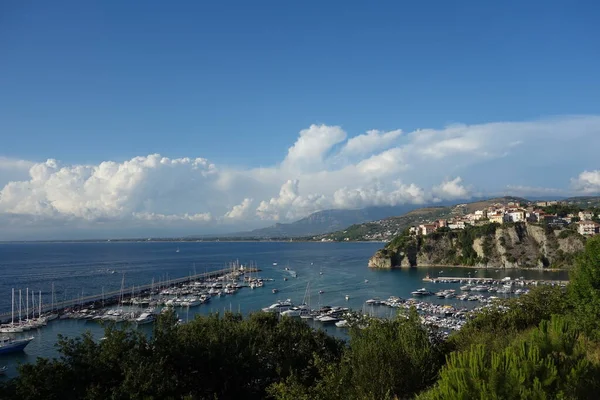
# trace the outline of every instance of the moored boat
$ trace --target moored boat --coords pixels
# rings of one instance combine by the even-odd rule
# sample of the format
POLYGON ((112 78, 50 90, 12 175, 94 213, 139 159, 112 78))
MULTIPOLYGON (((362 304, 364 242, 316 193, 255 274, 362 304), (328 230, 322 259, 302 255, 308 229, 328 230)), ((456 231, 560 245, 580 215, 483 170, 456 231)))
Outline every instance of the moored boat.
POLYGON ((14 339, 7 337, 0 337, 0 354, 4 354, 9 353, 21 351, 34 339, 33 337, 14 339))

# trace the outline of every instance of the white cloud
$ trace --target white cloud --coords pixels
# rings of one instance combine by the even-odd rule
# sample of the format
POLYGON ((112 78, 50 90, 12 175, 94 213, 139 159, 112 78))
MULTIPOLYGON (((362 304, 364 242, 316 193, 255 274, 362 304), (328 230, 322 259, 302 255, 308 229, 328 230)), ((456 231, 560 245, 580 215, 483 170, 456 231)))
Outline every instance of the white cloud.
POLYGON ((462 180, 459 176, 452 180, 447 180, 443 182, 439 185, 433 188, 433 192, 438 198, 443 199, 467 199, 470 195, 469 190, 461 184, 462 180))
POLYGON ((278 197, 272 197, 270 200, 261 202, 256 210, 256 215, 263 220, 272 220, 276 221, 296 219, 322 209, 328 205, 326 198, 323 195, 311 194, 304 196, 299 195, 299 180, 288 180, 281 186, 278 197))
POLYGON ((376 130, 369 130, 366 134, 360 135, 350 138, 340 152, 340 156, 361 155, 369 154, 377 150, 386 149, 396 141, 402 134, 402 130, 396 130, 387 132, 383 132, 376 130))
POLYGON ((520 185, 507 185, 506 188, 505 194, 508 194, 518 196, 551 196, 564 195, 568 193, 565 189, 553 188, 530 186, 520 185))
POLYGON ((252 202, 253 204, 253 199, 249 198, 245 198, 240 204, 236 205, 229 211, 225 214, 225 218, 234 219, 232 220, 242 219, 246 218, 250 213, 251 209, 252 202))
POLYGON ((578 177, 572 180, 572 184, 575 189, 580 192, 587 194, 600 194, 600 170, 586 171, 582 172, 578 177))
POLYGON ((338 189, 333 196, 333 205, 338 208, 361 208, 369 206, 393 206, 406 203, 421 204, 430 199, 423 189, 414 184, 405 185, 399 182, 394 182, 390 189, 386 189, 380 185, 376 185, 365 188, 356 188, 352 189, 344 188, 338 189))
POLYGON ((217 167, 205 158, 167 158, 157 154, 137 157, 124 161, 107 161, 92 165, 75 165, 53 160, 38 162, 0 158, 0 190, 0 219, 5 233, 21 222, 25 226, 41 226, 49 221, 56 226, 85 225, 91 229, 98 224, 123 223, 138 226, 145 224, 198 225, 209 231, 234 224, 246 227, 278 221, 291 221, 326 208, 352 208, 409 203, 422 204, 438 200, 464 198, 473 193, 496 193, 507 190, 527 192, 529 182, 537 189, 528 192, 553 194, 555 189, 544 189, 546 185, 567 192, 568 180, 573 176, 571 189, 586 193, 600 192, 600 172, 593 168, 600 142, 600 116, 557 118, 539 121, 494 123, 475 125, 455 125, 440 129, 424 129, 403 133, 399 130, 386 132, 370 131, 347 139, 348 135, 340 126, 312 125, 301 132, 279 164, 261 168, 235 168, 224 165, 217 167))
POLYGON ((338 126, 312 125, 307 129, 300 131, 300 135, 295 144, 289 148, 287 156, 283 164, 284 167, 297 170, 315 170, 322 166, 327 153, 335 145, 346 139, 346 133, 338 126))

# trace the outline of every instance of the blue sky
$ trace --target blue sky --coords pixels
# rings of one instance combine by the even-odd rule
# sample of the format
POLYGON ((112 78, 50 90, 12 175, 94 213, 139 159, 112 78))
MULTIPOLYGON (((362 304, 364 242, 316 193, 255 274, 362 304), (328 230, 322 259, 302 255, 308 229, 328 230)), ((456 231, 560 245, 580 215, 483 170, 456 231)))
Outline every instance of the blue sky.
MULTIPOLYGON (((59 183, 52 172, 45 172, 44 194, 31 198, 33 176, 29 168, 55 158, 61 168, 89 167, 86 176, 77 175, 82 186, 103 161, 122 162, 158 153, 170 160, 204 158, 220 174, 214 186, 198 188, 197 197, 224 190, 223 196, 198 208, 185 204, 173 210, 169 193, 126 192, 127 201, 115 206, 126 214, 209 215, 214 230, 217 218, 251 198, 250 215, 258 218, 254 224, 272 222, 256 209, 262 201, 276 205, 288 188, 298 211, 278 215, 276 220, 292 219, 321 207, 362 206, 397 201, 377 199, 377 190, 389 195, 401 185, 415 184, 428 194, 434 186, 460 179, 468 193, 500 193, 513 186, 569 192, 594 192, 594 177, 578 183, 580 173, 597 171, 597 157, 551 156, 577 125, 584 143, 596 143, 600 101, 599 4, 595 2, 414 2, 293 2, 271 1, 243 2, 94 2, 52 2, 5 2, 0 5, 0 136, 0 189, 11 181, 27 186, 0 197, 0 215, 34 215, 36 221, 67 215, 69 220, 97 223, 97 219, 115 217, 97 205, 107 194, 89 192, 77 207, 92 211, 92 216, 66 210, 57 199, 69 196, 74 184, 59 183), (355 176, 336 189, 351 191, 379 188, 351 204, 333 200, 335 193, 306 186, 308 170, 294 170, 286 160, 306 131, 315 132, 318 141, 332 144, 315 152, 320 160, 309 159, 302 165, 312 168, 322 162, 320 174, 340 170, 381 152, 418 142, 416 129, 441 131, 429 144, 460 133, 447 132, 448 125, 487 126, 500 122, 525 124, 551 120, 546 147, 543 132, 528 136, 532 129, 522 127, 522 145, 507 146, 505 152, 467 166, 458 158, 441 171, 421 169, 418 162, 397 170, 394 176, 375 175, 354 188, 355 176), (374 129, 385 132, 401 129, 403 134, 384 139, 372 151, 352 160, 336 157, 350 139, 374 129), (229 193, 224 173, 236 173, 249 192, 229 193), (516 176, 511 156, 530 172, 516 176), (336 141, 334 126, 344 131, 344 138, 336 141), (532 148, 549 156, 528 157, 532 148), (334 130, 311 131, 312 124, 334 130), (490 184, 490 173, 501 178, 490 184)), ((506 134, 491 128, 488 139, 496 146, 497 136, 506 134)), ((170 171, 153 178, 177 181, 170 171)))

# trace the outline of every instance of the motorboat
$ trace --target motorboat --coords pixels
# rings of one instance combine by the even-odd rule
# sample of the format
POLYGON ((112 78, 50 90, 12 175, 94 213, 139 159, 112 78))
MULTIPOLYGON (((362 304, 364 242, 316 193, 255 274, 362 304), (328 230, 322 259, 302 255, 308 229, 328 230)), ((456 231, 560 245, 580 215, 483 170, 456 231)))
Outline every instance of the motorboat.
POLYGON ((0 368, 0 376, 5 375, 6 372, 8 368, 7 366, 3 366, 1 367, 0 368))
POLYGON ((293 307, 285 311, 281 312, 282 317, 283 316, 294 317, 301 317, 305 316, 310 315, 310 311, 309 307, 305 304, 295 307, 293 307))
POLYGON ((349 326, 349 324, 347 320, 340 320, 336 322, 335 323, 336 327, 341 328, 345 328, 349 326))
POLYGON ((331 315, 325 315, 323 316, 322 316, 315 318, 315 320, 324 324, 329 323, 334 323, 340 320, 338 318, 331 315))
POLYGON ((139 315, 140 316, 135 319, 135 323, 138 325, 142 325, 151 323, 155 321, 156 317, 153 311, 146 311, 139 315))
POLYGON ((433 294, 433 293, 429 291, 424 288, 422 288, 415 291, 411 292, 412 295, 417 296, 429 296, 433 294))
POLYGON ((26 346, 35 338, 32 337, 15 339, 8 337, 0 337, 0 354, 4 354, 9 353, 23 351, 26 346))
POLYGON ((291 299, 287 299, 283 301, 279 301, 273 304, 268 307, 262 309, 263 312, 270 312, 281 313, 288 310, 293 307, 293 302, 292 304, 291 299))
POLYGON ((273 290, 272 288, 272 293, 275 294, 279 292, 279 290, 275 288, 273 290))

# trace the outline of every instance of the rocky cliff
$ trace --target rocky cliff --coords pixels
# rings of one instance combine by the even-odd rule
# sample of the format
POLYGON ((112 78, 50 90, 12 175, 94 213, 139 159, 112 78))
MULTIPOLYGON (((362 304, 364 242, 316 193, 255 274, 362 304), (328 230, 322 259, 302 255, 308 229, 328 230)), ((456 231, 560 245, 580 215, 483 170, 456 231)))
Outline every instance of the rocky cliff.
POLYGON ((574 231, 567 229, 555 231, 547 227, 531 224, 518 223, 507 225, 490 224, 477 227, 469 227, 462 231, 442 231, 426 236, 413 236, 406 232, 392 240, 385 248, 379 250, 369 261, 369 268, 389 268, 415 266, 458 265, 499 268, 566 268, 570 267, 576 255, 583 250, 585 239, 574 231))

